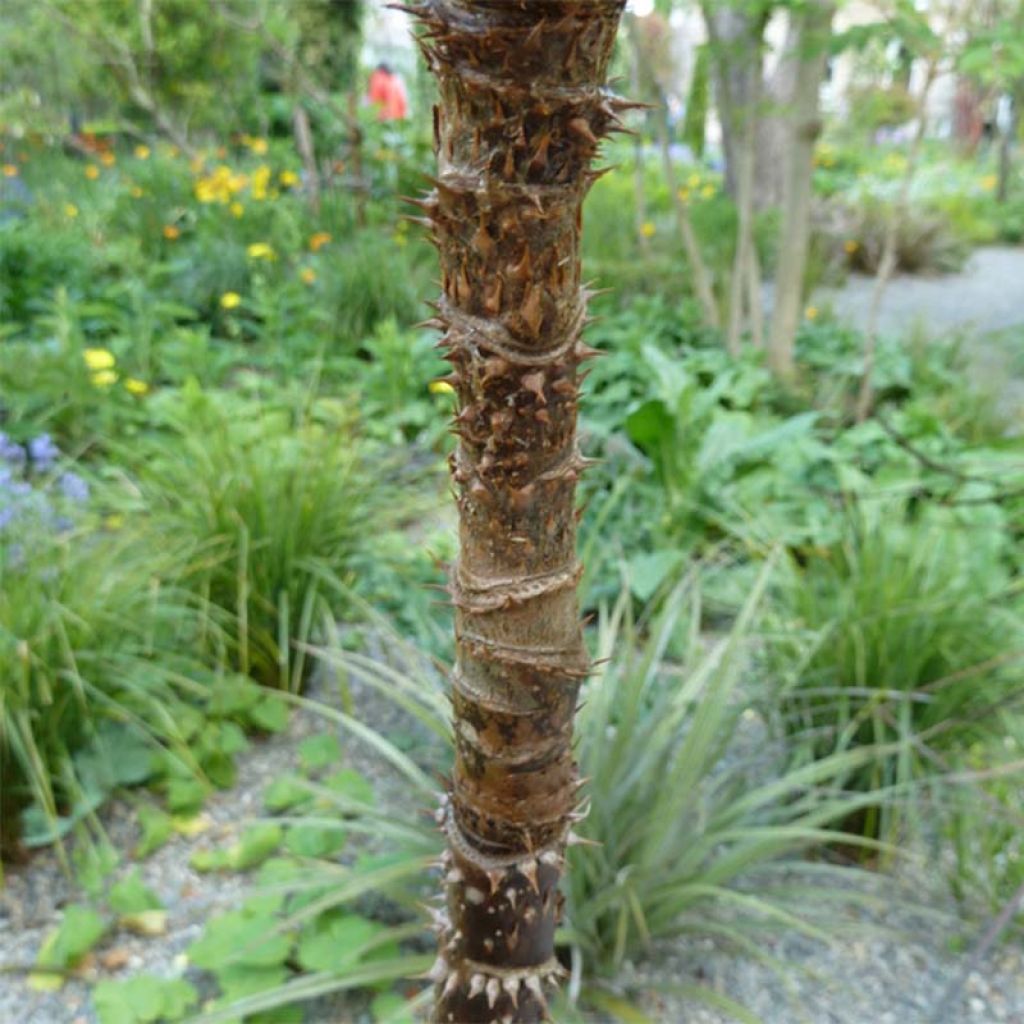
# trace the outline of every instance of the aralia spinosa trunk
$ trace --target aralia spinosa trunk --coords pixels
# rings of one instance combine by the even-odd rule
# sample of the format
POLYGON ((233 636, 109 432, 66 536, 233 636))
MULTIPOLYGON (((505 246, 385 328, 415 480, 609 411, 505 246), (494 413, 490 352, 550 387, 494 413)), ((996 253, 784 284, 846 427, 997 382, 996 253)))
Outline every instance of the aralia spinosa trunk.
POLYGON ((440 952, 431 976, 437 984, 433 1020, 440 1022, 536 1022, 548 1017, 546 986, 556 984, 563 971, 555 957, 554 934, 562 906, 558 886, 573 823, 581 818, 579 777, 572 753, 572 725, 580 683, 589 670, 578 611, 575 488, 584 463, 576 436, 579 364, 595 353, 581 342, 587 294, 581 283, 580 250, 583 198, 599 172, 590 168, 601 138, 622 127, 618 115, 630 105, 605 91, 604 80, 625 0, 421 0, 403 5, 419 22, 418 42, 440 86, 433 129, 438 168, 433 190, 419 203, 440 254, 442 292, 434 318, 458 397, 457 448, 450 461, 459 512, 460 553, 451 580, 457 651, 452 683, 456 756, 451 786, 438 815, 448 845, 442 859, 446 909, 436 913, 440 952))

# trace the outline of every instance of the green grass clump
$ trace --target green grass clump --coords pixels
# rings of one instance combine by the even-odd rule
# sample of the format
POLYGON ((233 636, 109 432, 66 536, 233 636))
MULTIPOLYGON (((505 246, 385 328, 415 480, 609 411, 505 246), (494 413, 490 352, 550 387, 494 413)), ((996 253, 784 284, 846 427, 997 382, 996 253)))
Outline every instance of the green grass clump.
MULTIPOLYGON (((778 591, 782 621, 769 653, 782 679, 781 710, 786 729, 807 759, 874 745, 887 745, 887 753, 852 772, 843 783, 849 790, 867 793, 945 771, 957 753, 1004 730, 1004 717, 1023 694, 1019 665, 1024 639, 1024 621, 1001 561, 1000 532, 982 517, 965 520, 937 509, 915 517, 899 504, 850 512, 841 542, 811 557, 804 566, 792 563, 778 591)), ((902 817, 895 808, 871 807, 848 824, 866 835, 892 837, 902 817)))
POLYGON ((350 425, 328 416, 320 419, 284 406, 262 405, 236 394, 187 388, 166 407, 167 435, 152 444, 143 469, 142 493, 158 536, 185 544, 191 553, 181 569, 181 579, 226 632, 224 655, 231 666, 262 683, 298 691, 309 663, 302 645, 333 623, 339 594, 350 577, 350 562, 372 525, 372 481, 362 465, 350 425))
POLYGON ((173 734, 173 716, 167 711, 174 697, 174 674, 190 641, 191 619, 186 606, 162 581, 168 570, 166 555, 141 544, 131 533, 52 533, 40 528, 0 539, 0 851, 14 853, 21 834, 21 812, 33 805, 39 828, 59 836, 58 819, 72 820, 78 812, 92 810, 106 785, 140 781, 149 774, 148 757, 137 748, 173 734), (129 747, 134 767, 126 778, 122 756, 129 747), (96 748, 88 762, 74 759, 90 745, 96 748), (117 737, 114 746, 96 741, 117 737), (96 764, 101 754, 108 763, 96 764))

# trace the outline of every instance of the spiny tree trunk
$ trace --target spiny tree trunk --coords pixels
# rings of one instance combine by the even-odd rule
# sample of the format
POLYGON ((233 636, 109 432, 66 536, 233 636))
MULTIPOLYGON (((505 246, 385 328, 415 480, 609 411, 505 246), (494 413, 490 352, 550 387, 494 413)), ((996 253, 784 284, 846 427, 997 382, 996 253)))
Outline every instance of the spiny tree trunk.
POLYGON ((437 316, 459 401, 457 450, 450 460, 459 509, 460 551, 452 579, 457 653, 452 683, 456 758, 451 790, 438 815, 448 843, 444 858, 447 913, 439 914, 440 953, 432 975, 437 983, 434 1020, 442 1022, 537 1022, 547 1015, 544 986, 559 979, 553 937, 562 901, 557 889, 572 824, 579 816, 579 783, 570 740, 579 684, 589 670, 576 600, 575 485, 583 464, 575 432, 580 363, 592 353, 581 342, 586 296, 580 280, 581 209, 599 139, 619 126, 618 113, 627 106, 601 90, 624 0, 423 0, 410 8, 423 28, 419 43, 439 83, 440 103, 434 114, 439 171, 434 190, 423 202, 440 251, 442 290, 437 316))
POLYGON ((783 380, 791 381, 795 375, 794 345, 800 314, 810 235, 810 218, 815 144, 821 132, 820 100, 819 96, 826 65, 827 45, 834 8, 830 0, 815 0, 799 16, 795 26, 796 34, 786 60, 796 65, 791 95, 787 98, 790 111, 788 150, 785 166, 782 224, 768 360, 773 371, 783 380))

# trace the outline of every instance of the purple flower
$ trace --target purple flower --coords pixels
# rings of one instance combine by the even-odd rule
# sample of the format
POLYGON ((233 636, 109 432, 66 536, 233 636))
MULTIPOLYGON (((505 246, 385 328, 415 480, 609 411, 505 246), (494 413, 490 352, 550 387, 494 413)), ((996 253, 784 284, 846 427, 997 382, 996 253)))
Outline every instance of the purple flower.
POLYGON ((0 432, 0 462, 16 467, 20 467, 24 465, 26 458, 26 453, 24 448, 20 445, 14 442, 6 433, 0 432))
POLYGON ((40 472, 46 472, 51 468, 61 453, 47 432, 30 441, 28 445, 29 454, 32 460, 35 471, 40 472))
POLYGON ((74 472, 65 472, 59 477, 58 484, 64 497, 73 502, 87 502, 90 492, 88 482, 74 472))

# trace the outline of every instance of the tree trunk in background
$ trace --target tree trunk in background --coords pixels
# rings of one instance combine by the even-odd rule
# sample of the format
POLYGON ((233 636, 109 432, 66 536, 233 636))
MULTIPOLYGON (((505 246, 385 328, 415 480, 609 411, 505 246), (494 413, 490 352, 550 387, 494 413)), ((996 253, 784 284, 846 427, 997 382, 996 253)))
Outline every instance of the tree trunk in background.
POLYGON ((620 125, 616 114, 627 107, 601 89, 625 0, 423 0, 408 7, 421 23, 420 46, 439 83, 440 102, 433 115, 439 169, 434 191, 423 201, 440 250, 442 288, 437 317, 459 400, 458 445, 450 463, 458 494, 460 552, 450 585, 455 606, 456 660, 452 683, 456 759, 451 789, 438 816, 448 843, 444 856, 447 914, 439 914, 440 952, 432 976, 436 982, 435 1022, 537 1022, 547 1017, 545 987, 561 975, 553 940, 562 902, 558 886, 572 823, 579 818, 579 781, 572 751, 572 724, 580 682, 589 671, 576 599, 575 488, 583 463, 576 436, 579 364, 592 353, 581 342, 586 296, 579 278, 582 205, 599 139, 620 125))
POLYGON ((998 167, 998 174, 996 198, 999 203, 1005 203, 1009 196, 1012 167, 1012 150, 1018 139, 1020 119, 1020 110, 1021 104, 1024 99, 1024 87, 1019 86, 1011 93, 1009 122, 1000 139, 998 167))
POLYGON ((878 330, 878 321, 883 297, 896 267, 898 230, 908 206, 910 189, 922 149, 927 127, 927 100, 938 70, 938 58, 931 58, 928 63, 918 103, 918 121, 900 188, 887 224, 881 259, 875 280, 865 333, 863 371, 855 411, 856 422, 863 422, 871 412, 874 399, 873 379, 878 330))
POLYGON ((691 271, 695 293, 702 310, 704 320, 707 325, 716 328, 720 327, 720 319, 711 279, 692 225, 687 205, 681 196, 670 151, 667 120, 667 104, 663 103, 657 120, 659 141, 663 166, 663 171, 675 214, 678 230, 691 271))
POLYGON ((305 184, 311 209, 317 215, 320 211, 320 198, 321 194, 319 169, 316 158, 311 126, 308 115, 301 101, 296 101, 293 110, 293 131, 297 151, 303 164, 306 178, 305 184))
POLYGON ((810 237, 810 221, 815 144, 821 130, 820 109, 820 92, 827 60, 827 44, 834 8, 830 0, 819 0, 811 3, 795 21, 797 32, 792 53, 786 57, 795 67, 792 92, 787 100, 790 112, 788 150, 786 157, 782 223, 768 359, 769 364, 778 377, 788 381, 795 376, 794 344, 803 301, 803 288, 810 237))
POLYGON ((717 0, 704 0, 701 5, 708 34, 716 104, 721 125, 725 165, 725 186, 730 196, 738 197, 744 122, 757 116, 757 104, 761 89, 762 65, 761 54, 762 38, 767 18, 759 3, 728 6, 717 0))

